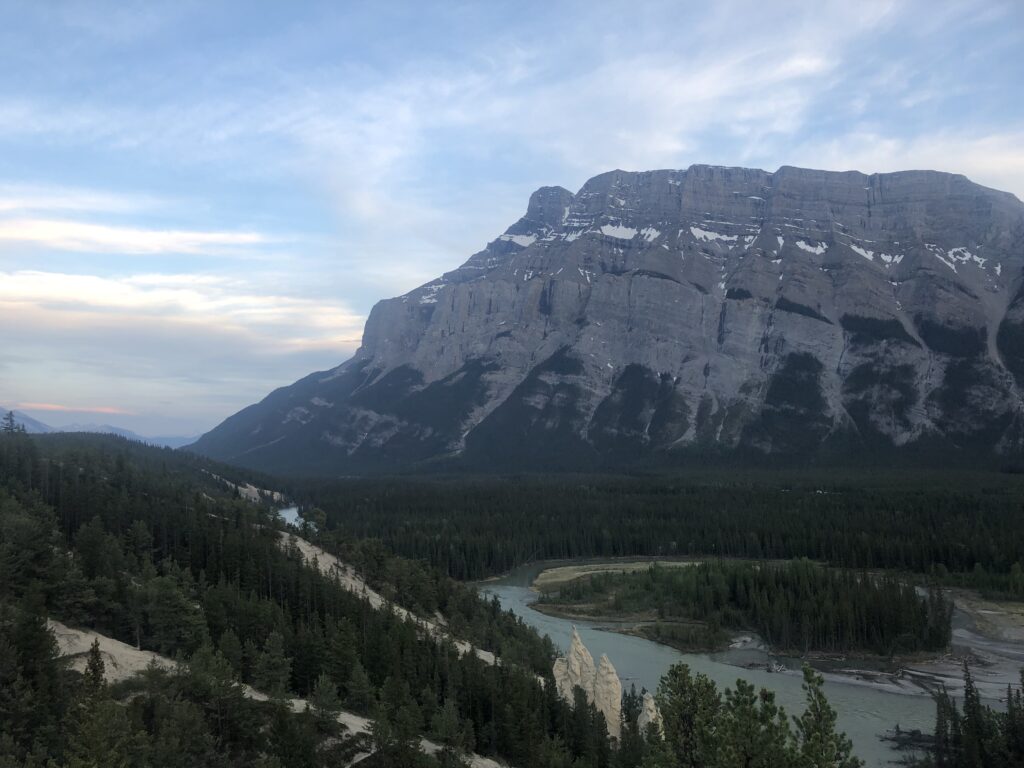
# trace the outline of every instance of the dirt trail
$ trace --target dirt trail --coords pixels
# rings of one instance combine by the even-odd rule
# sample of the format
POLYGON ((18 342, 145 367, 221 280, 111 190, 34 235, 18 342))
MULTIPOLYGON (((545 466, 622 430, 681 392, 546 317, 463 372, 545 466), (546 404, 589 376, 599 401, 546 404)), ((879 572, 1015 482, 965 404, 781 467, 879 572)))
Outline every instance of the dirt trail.
MULTIPOLYGON (((105 679, 111 683, 123 681, 145 670, 151 663, 163 669, 174 669, 176 664, 173 660, 152 652, 139 650, 128 644, 88 630, 74 629, 52 619, 47 622, 56 639, 61 655, 71 657, 71 667, 79 671, 85 670, 86 657, 94 641, 98 642, 105 667, 105 679)), ((369 734, 372 721, 352 712, 342 711, 336 719, 352 734, 369 734)), ((501 764, 493 760, 476 754, 467 755, 471 768, 505 768, 501 764)), ((270 697, 244 684, 243 689, 246 697, 256 701, 267 701, 270 697)), ((304 712, 307 707, 307 700, 294 697, 288 701, 291 710, 297 713, 304 712)), ((421 739, 421 748, 428 754, 435 754, 441 750, 441 746, 426 739, 421 739)), ((355 764, 370 756, 372 751, 357 756, 350 765, 355 764)))

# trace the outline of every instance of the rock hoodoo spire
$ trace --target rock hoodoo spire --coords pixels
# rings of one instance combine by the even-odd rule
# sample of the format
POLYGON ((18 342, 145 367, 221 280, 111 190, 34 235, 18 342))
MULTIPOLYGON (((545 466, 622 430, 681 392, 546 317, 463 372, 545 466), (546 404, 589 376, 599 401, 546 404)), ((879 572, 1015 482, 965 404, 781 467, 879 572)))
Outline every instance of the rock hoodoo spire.
POLYGON ((574 701, 574 687, 580 687, 586 696, 588 702, 594 705, 605 717, 609 734, 617 740, 621 734, 621 716, 622 684, 613 665, 607 655, 602 655, 599 664, 596 668, 593 657, 584 644, 576 628, 574 626, 570 647, 566 657, 557 659, 554 664, 553 669, 557 693, 568 702, 574 701))

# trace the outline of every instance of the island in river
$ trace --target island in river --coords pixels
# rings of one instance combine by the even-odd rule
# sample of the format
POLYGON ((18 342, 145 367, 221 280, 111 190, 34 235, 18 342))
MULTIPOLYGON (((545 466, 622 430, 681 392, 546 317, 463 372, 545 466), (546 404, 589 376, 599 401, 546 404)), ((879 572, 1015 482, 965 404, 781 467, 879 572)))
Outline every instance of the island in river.
MULTIPOLYGON (((696 594, 707 600, 708 579, 743 576, 749 579, 752 573, 777 580, 793 563, 773 562, 636 559, 543 564, 536 569, 530 588, 537 596, 529 607, 548 616, 600 625, 608 631, 641 637, 689 653, 756 652, 755 657, 737 661, 737 666, 767 668, 807 661, 823 672, 881 685, 914 686, 924 695, 943 687, 956 694, 962 687, 962 664, 967 660, 987 697, 997 702, 1008 684, 1017 684, 1024 661, 1024 604, 989 600, 969 589, 942 590, 941 599, 948 609, 946 633, 935 633, 931 647, 925 642, 912 643, 904 634, 894 633, 897 641, 882 647, 847 640, 846 646, 785 642, 758 627, 751 617, 725 606, 729 621, 722 622, 722 605, 689 606, 678 585, 696 587, 696 594), (703 579, 694 578, 701 569, 709 571, 703 579)), ((919 631, 926 634, 930 599, 934 610, 935 594, 899 581, 898 577, 875 574, 868 576, 849 575, 868 608, 876 606, 880 595, 864 592, 888 580, 890 598, 897 585, 916 594, 917 606, 904 602, 905 612, 918 611, 919 631)), ((821 573, 838 573, 805 561, 798 578, 805 583, 811 570, 821 573)), ((831 611, 836 595, 825 595, 823 604, 810 605, 811 612, 831 611)), ((792 599, 792 595, 781 591, 776 597, 792 599)), ((825 618, 820 622, 828 627, 834 620, 825 618)), ((831 587, 842 588, 841 576, 831 587)))
POLYGON ((622 630, 641 634, 684 650, 717 650, 732 644, 736 631, 759 634, 772 647, 805 656, 818 655, 845 657, 852 655, 904 660, 944 651, 950 645, 952 604, 936 586, 925 590, 895 576, 829 568, 804 558, 785 562, 762 562, 727 560, 633 563, 620 567, 596 565, 560 579, 550 574, 540 577, 538 609, 572 618, 615 621, 622 630))
MULTIPOLYGON (((935 723, 935 706, 930 692, 944 685, 951 694, 960 695, 963 689, 960 656, 970 654, 974 660, 972 670, 983 702, 999 708, 1008 684, 1019 685, 1019 670, 1024 664, 1024 642, 1012 639, 1013 611, 1004 620, 999 613, 982 613, 990 624, 1004 623, 1003 638, 981 634, 970 612, 1003 610, 983 601, 963 608, 960 596, 954 591, 953 652, 949 657, 905 665, 901 671, 886 671, 883 666, 859 659, 843 661, 819 659, 812 664, 825 674, 825 692, 838 714, 838 725, 853 740, 856 754, 866 761, 868 768, 887 766, 902 756, 891 743, 880 739, 898 725, 903 731, 917 729, 930 734, 935 723)), ((717 652, 683 652, 662 643, 622 633, 618 622, 558 618, 535 610, 539 593, 533 584, 551 585, 579 573, 622 568, 648 568, 652 560, 637 559, 552 561, 522 565, 503 577, 480 584, 483 591, 498 598, 503 608, 511 610, 528 624, 549 637, 564 651, 568 649, 575 624, 589 649, 596 654, 609 655, 625 685, 655 691, 660 679, 674 663, 687 663, 695 673, 708 675, 720 688, 731 687, 740 676, 755 685, 774 691, 778 701, 791 714, 802 712, 804 696, 801 686, 801 658, 774 654, 748 633, 739 633, 736 645, 717 652), (776 672, 768 672, 768 664, 776 664, 776 672)))

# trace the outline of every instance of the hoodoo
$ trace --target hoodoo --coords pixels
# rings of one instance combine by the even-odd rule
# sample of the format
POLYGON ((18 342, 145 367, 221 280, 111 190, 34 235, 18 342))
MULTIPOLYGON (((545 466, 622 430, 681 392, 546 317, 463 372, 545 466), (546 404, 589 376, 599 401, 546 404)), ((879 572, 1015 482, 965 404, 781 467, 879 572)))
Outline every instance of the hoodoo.
POLYGON ((594 705, 604 716, 609 734, 617 740, 621 734, 621 716, 622 684, 613 665, 607 655, 602 655, 599 664, 595 669, 593 658, 574 626, 570 647, 566 656, 556 659, 553 670, 557 691, 562 698, 571 703, 574 701, 574 690, 577 686, 583 691, 588 702, 594 705))

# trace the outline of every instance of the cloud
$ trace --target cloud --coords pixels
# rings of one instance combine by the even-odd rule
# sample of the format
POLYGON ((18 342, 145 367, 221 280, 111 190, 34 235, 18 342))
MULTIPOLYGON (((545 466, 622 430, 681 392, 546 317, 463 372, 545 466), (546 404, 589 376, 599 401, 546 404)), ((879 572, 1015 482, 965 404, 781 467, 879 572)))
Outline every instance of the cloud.
POLYGON ((150 210, 167 203, 150 195, 115 193, 99 190, 70 187, 7 184, 0 186, 0 214, 50 212, 133 213, 150 210))
POLYGON ((283 275, 253 275, 246 279, 203 274, 145 274, 111 277, 32 271, 0 272, 0 327, 4 328, 5 345, 0 352, 0 387, 8 401, 67 403, 72 381, 75 405, 117 408, 135 414, 127 425, 151 433, 195 433, 209 428, 231 413, 314 370, 331 369, 352 354, 360 341, 364 318, 339 303, 282 293, 283 275))
POLYGON ((266 244, 269 238, 254 232, 219 232, 176 230, 159 230, 54 219, 0 219, 0 241, 28 244, 59 250, 129 254, 150 254, 175 253, 180 254, 223 253, 229 248, 266 244))
POLYGON ((872 172, 924 167, 964 173, 978 182, 1024 195, 1024 110, 1008 95, 1023 75, 1020 4, 824 0, 812 9, 798 2, 611 2, 503 8, 495 4, 451 10, 403 5, 366 14, 327 5, 257 16, 190 3, 155 12, 146 3, 114 18, 94 4, 68 12, 39 9, 0 34, 14 74, 0 88, 0 145, 6 175, 39 183, 0 186, 0 325, 15 340, 3 350, 0 373, 29 400, 70 401, 59 382, 72 381, 99 403, 115 388, 141 413, 157 400, 205 417, 220 416, 313 369, 336 363, 357 346, 365 308, 382 295, 401 293, 457 265, 522 214, 529 192, 545 183, 577 188, 592 175, 617 167, 635 170, 709 162, 773 169, 785 164, 872 172))
POLYGON ((88 413, 112 415, 133 415, 132 412, 121 408, 110 406, 72 406, 50 403, 29 402, 18 402, 16 407, 27 410, 54 412, 81 413, 88 413))
POLYGON ((1013 193, 1024 201, 1024 131, 980 135, 962 135, 949 132, 906 138, 891 136, 878 129, 864 128, 837 137, 806 143, 792 152, 792 164, 815 164, 819 167, 832 170, 860 170, 867 173, 922 169, 962 173, 977 183, 1013 193))
POLYGON ((843 45, 884 16, 885 4, 864 3, 855 15, 839 4, 825 5, 818 25, 800 27, 800 35, 772 36, 764 12, 740 11, 733 3, 719 13, 697 15, 686 9, 668 14, 679 23, 640 29, 635 36, 618 35, 606 45, 582 45, 590 32, 586 27, 560 35, 559 46, 580 55, 581 63, 566 61, 543 35, 536 40, 505 35, 501 46, 464 47, 448 60, 407 61, 392 71, 326 67, 306 72, 271 61, 255 67, 245 89, 236 87, 230 63, 215 62, 198 73, 205 88, 197 94, 188 76, 177 77, 181 90, 159 83, 162 100, 155 104, 119 100, 109 103, 70 94, 57 110, 29 95, 0 102, 0 135, 45 136, 69 146, 89 144, 172 157, 176 163, 206 164, 211 158, 237 166, 259 155, 259 169, 287 162, 323 185, 346 218, 403 232, 416 220, 451 219, 448 194, 459 181, 441 168, 439 152, 466 163, 468 153, 504 144, 507 153, 532 163, 543 157, 549 174, 567 169, 577 178, 617 166, 636 168, 670 166, 700 147, 699 134, 718 126, 739 135, 792 131, 803 122, 805 108, 841 61, 843 45), (742 38, 743 45, 723 48, 712 40, 742 38), (824 34, 831 41, 827 50, 819 44, 824 34))
POLYGON ((12 314, 30 307, 45 311, 39 321, 51 328, 94 326, 137 321, 144 317, 164 323, 185 326, 194 334, 204 333, 204 328, 215 328, 242 336, 260 336, 264 344, 272 344, 281 349, 335 349, 339 355, 354 349, 360 338, 364 318, 341 305, 276 293, 267 286, 252 285, 241 279, 199 274, 145 274, 117 278, 35 271, 0 272, 0 314, 12 314))

